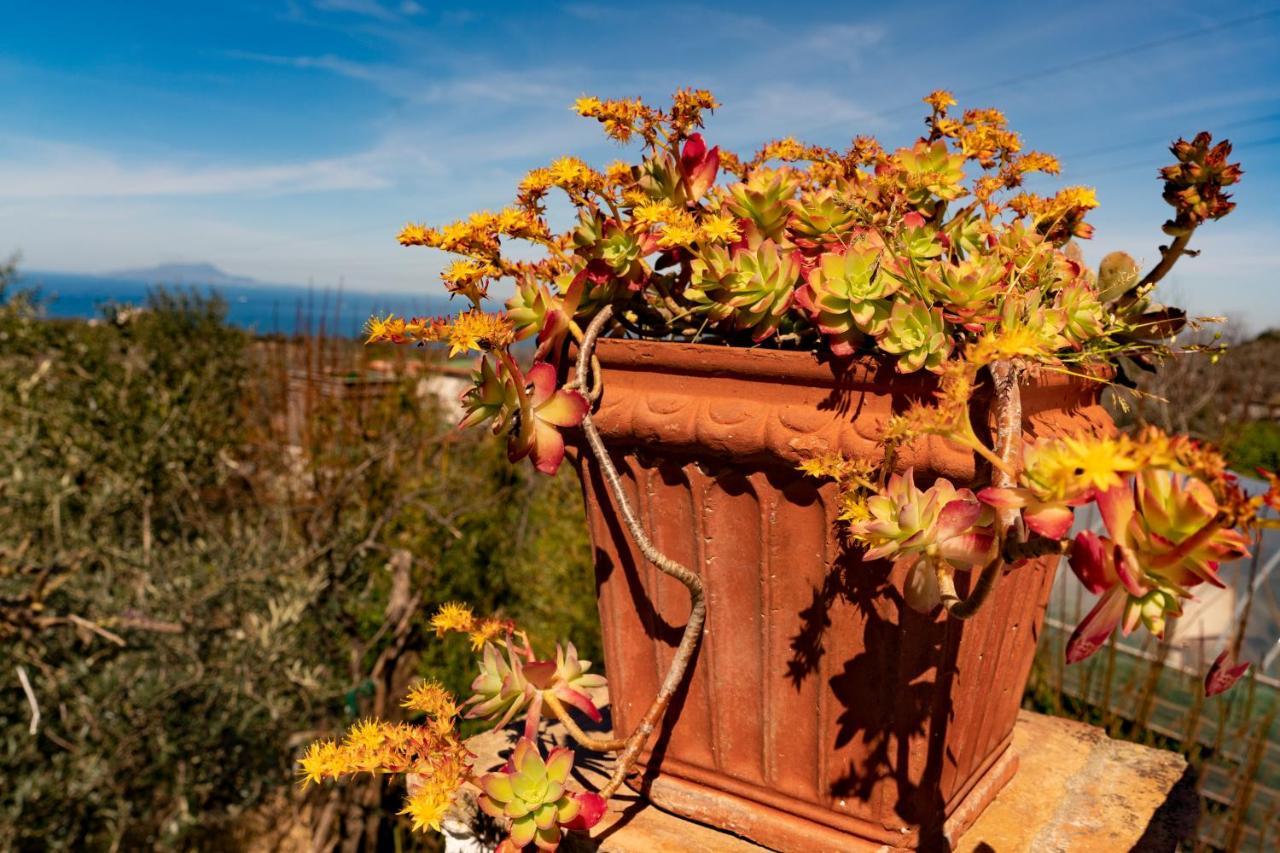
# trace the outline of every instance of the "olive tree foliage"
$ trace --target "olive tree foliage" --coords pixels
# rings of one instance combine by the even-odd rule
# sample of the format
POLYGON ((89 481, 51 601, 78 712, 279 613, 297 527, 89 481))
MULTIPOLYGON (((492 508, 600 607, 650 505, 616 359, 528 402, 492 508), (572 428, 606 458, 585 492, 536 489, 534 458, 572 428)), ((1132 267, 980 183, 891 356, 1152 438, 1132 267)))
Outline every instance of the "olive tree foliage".
POLYGON ((367 714, 396 715, 404 685, 426 668, 462 691, 470 679, 468 650, 437 642, 426 623, 439 602, 461 597, 520 619, 547 640, 596 635, 589 557, 576 487, 566 476, 547 482, 511 468, 485 443, 457 436, 435 397, 407 378, 354 406, 348 398, 304 392, 337 365, 357 365, 363 354, 347 342, 262 342, 226 325, 223 304, 200 294, 156 291, 144 309, 107 310, 95 324, 44 320, 38 297, 20 287, 12 264, 0 269, 0 766, 0 849, 136 849, 241 847, 249 816, 268 810, 273 825, 294 824, 321 849, 371 850, 391 843, 400 830, 390 794, 378 780, 323 792, 299 792, 294 765, 299 746, 367 714), (289 436, 284 410, 302 405, 306 430, 289 436), (562 590, 554 603, 547 600, 545 583, 562 590))

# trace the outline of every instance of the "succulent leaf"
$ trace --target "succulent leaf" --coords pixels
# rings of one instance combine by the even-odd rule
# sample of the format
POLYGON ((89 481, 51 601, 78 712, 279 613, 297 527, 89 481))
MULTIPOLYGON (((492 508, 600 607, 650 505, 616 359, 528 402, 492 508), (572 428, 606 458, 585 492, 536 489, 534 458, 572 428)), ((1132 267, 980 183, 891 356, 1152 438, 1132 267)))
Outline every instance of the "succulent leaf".
POLYGON ((540 849, 555 850, 562 836, 562 828, 591 828, 603 812, 603 799, 594 794, 567 792, 563 784, 573 769, 573 752, 565 747, 553 749, 545 761, 533 739, 525 737, 518 741, 504 768, 481 778, 479 806, 486 814, 507 818, 510 822, 508 842, 517 850, 531 843, 537 844, 540 849), (584 815, 584 804, 591 804, 592 815, 584 815), (595 810, 597 799, 601 808, 595 810))

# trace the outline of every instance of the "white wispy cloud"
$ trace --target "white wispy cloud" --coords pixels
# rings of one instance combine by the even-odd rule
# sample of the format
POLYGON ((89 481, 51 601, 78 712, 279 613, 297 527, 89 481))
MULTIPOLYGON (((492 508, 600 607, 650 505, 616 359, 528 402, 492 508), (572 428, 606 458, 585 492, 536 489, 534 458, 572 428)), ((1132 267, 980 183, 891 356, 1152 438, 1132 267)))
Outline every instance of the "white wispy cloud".
POLYGON ((437 71, 409 66, 366 63, 331 54, 315 55, 281 55, 239 50, 228 50, 223 54, 232 59, 305 70, 317 70, 372 84, 384 93, 409 102, 426 104, 449 102, 472 104, 478 101, 500 104, 524 103, 533 100, 569 99, 577 92, 579 71, 551 68, 509 70, 501 69, 457 77, 447 76, 437 71))
POLYGON ((15 199, 243 194, 273 194, 344 190, 373 189, 389 185, 385 167, 392 157, 391 153, 375 149, 350 156, 252 165, 202 165, 180 162, 150 162, 123 158, 113 153, 92 147, 55 140, 7 136, 0 136, 0 199, 15 199))
POLYGON ((411 17, 422 14, 424 10, 422 6, 412 0, 406 0, 402 2, 385 4, 374 0, 313 0, 312 5, 320 12, 342 12, 374 18, 383 21, 396 21, 404 17, 411 17))

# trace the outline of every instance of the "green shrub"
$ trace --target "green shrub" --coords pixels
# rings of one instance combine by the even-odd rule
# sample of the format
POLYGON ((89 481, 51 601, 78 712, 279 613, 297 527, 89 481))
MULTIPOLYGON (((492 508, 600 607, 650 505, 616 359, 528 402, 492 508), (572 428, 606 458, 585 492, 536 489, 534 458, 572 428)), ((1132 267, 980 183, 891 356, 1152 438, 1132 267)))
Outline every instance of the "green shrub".
POLYGON ((1227 444, 1227 456, 1234 470, 1251 476, 1258 467, 1271 471, 1280 470, 1280 424, 1270 421, 1254 421, 1238 425, 1233 430, 1227 444))
MULTIPOLYGON (((0 683, 0 767, 0 850, 227 847, 248 812, 266 807, 300 815, 293 762, 299 745, 348 724, 355 715, 395 713, 405 682, 427 671, 464 691, 474 665, 464 642, 437 641, 426 623, 438 603, 462 597, 522 621, 541 643, 572 635, 588 657, 599 649, 581 499, 570 474, 548 480, 508 466, 496 442, 457 435, 435 400, 406 378, 364 405, 321 395, 305 405, 303 438, 287 434, 290 376, 306 385, 329 373, 317 365, 357 369, 364 351, 346 342, 262 343, 226 325, 222 303, 193 293, 155 292, 144 311, 115 311, 96 324, 41 321, 38 305, 10 289, 0 313, 0 683), (37 736, 29 734, 30 708, 17 680, 18 667, 29 676, 42 716, 37 736)), ((311 794, 309 815, 337 815, 317 837, 326 846, 390 843, 399 800, 374 785, 311 794)))

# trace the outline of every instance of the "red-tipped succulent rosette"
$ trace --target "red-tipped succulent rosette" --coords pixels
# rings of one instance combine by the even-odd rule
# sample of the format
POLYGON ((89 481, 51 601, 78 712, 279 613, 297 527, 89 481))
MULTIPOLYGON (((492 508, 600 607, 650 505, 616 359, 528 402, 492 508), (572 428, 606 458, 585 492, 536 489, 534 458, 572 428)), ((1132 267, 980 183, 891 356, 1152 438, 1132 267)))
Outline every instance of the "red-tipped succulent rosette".
POLYGON ((1210 488, 1197 478, 1163 470, 1147 470, 1122 485, 1097 493, 1096 500, 1107 533, 1104 537, 1087 530, 1077 534, 1068 558, 1072 569, 1087 589, 1102 596, 1074 632, 1066 650, 1069 663, 1082 660, 1098 650, 1118 625, 1127 635, 1141 623, 1158 636, 1163 636, 1166 616, 1181 613, 1181 601, 1191 597, 1191 589, 1203 582, 1222 587, 1216 572, 1220 563, 1248 555, 1248 540, 1224 520, 1210 488))
POLYGON ((522 397, 517 427, 510 437, 508 445, 508 458, 514 462, 529 455, 538 471, 548 474, 554 474, 563 460, 566 445, 559 429, 579 426, 589 407, 587 399, 579 392, 558 387, 555 368, 547 362, 538 362, 525 374, 526 392, 522 397))

